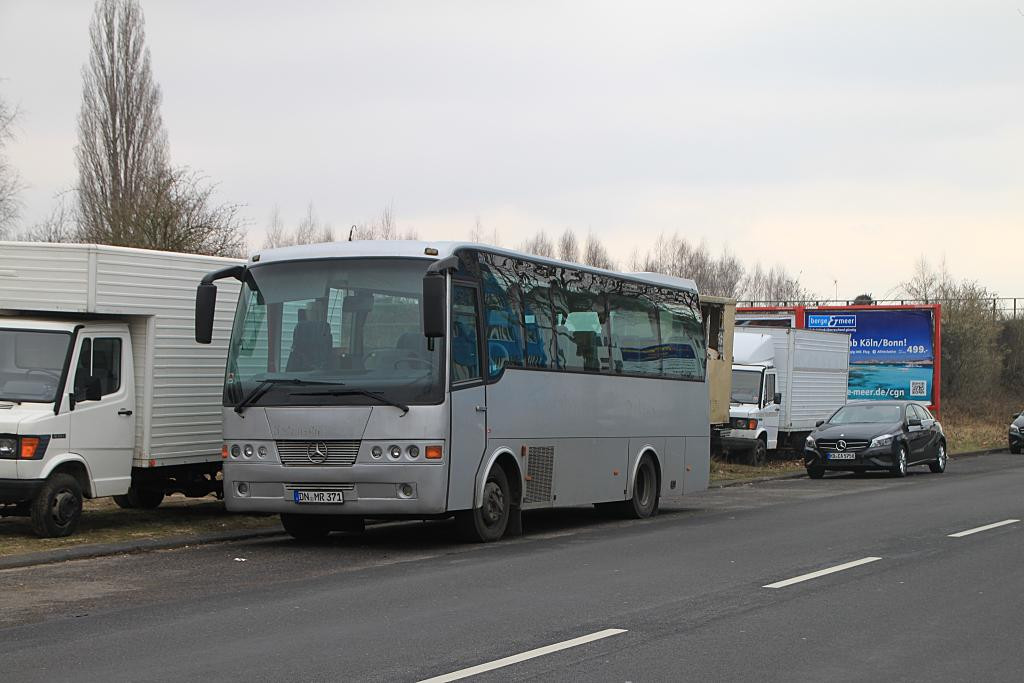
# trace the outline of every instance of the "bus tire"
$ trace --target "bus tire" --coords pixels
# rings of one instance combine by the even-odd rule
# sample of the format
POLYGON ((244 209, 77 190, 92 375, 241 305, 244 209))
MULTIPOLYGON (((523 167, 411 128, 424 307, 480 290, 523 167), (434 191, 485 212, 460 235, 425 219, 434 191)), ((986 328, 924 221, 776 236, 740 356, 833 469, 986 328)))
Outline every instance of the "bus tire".
POLYGON ((506 474, 501 466, 496 465, 491 468, 484 486, 483 498, 481 507, 457 512, 456 523, 459 536, 462 540, 469 542, 492 542, 501 539, 508 526, 511 508, 511 491, 506 474))
POLYGON ((67 473, 58 472, 48 478, 32 502, 30 512, 32 529, 38 537, 51 538, 69 536, 76 530, 81 516, 83 499, 81 486, 75 477, 67 473))
POLYGON ((303 541, 316 541, 325 539, 331 533, 331 521, 328 517, 316 515, 281 513, 281 522, 286 532, 296 540, 303 541))
POLYGON ((650 455, 643 455, 637 468, 633 484, 633 492, 631 498, 625 501, 621 508, 627 518, 640 519, 651 517, 657 513, 659 498, 659 485, 657 469, 653 459, 650 455))

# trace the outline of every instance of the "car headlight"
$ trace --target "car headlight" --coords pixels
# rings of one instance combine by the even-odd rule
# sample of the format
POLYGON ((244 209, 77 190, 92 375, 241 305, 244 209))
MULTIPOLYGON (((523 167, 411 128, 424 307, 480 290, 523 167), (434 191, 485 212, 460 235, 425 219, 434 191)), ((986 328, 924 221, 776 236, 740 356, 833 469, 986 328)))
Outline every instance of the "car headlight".
POLYGON ((874 438, 871 442, 870 445, 871 448, 888 446, 892 444, 895 435, 890 434, 886 434, 874 438))
POLYGON ((811 436, 808 436, 805 441, 805 447, 808 448, 814 449, 816 445, 815 439, 811 436))
MULTIPOLYGON (((1010 432, 1015 433, 1020 433, 1020 428, 1015 424, 1011 424, 1009 430, 1010 428, 1010 432)), ((2 452, 2 446, 0 446, 0 452, 2 452)), ((0 442, 1 445, 3 443, 1 442, 0 442)))

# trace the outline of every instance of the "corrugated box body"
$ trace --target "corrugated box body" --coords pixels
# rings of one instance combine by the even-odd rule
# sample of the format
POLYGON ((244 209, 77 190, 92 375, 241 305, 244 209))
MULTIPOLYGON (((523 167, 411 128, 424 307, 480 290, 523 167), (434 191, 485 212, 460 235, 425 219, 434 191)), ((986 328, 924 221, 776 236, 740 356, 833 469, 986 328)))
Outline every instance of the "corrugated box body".
POLYGON ((213 340, 209 346, 194 342, 194 307, 196 287, 204 274, 241 260, 94 245, 0 242, 0 314, 115 317, 128 323, 133 343, 137 426, 134 466, 143 467, 220 460, 222 384, 230 329, 238 293, 238 283, 231 279, 220 281, 213 340))
POLYGON ((817 421, 827 418, 834 411, 846 403, 849 372, 849 335, 845 334, 797 329, 761 328, 757 332, 770 335, 775 345, 775 365, 777 369, 777 391, 783 395, 779 430, 784 431, 809 431, 814 429, 817 421))

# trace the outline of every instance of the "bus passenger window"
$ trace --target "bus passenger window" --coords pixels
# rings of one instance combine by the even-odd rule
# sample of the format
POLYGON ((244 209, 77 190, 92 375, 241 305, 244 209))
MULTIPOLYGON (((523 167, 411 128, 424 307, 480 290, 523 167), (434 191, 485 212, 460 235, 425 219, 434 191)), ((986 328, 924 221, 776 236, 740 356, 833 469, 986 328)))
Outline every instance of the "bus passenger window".
POLYGON ((451 336, 452 382, 458 382, 481 379, 481 372, 478 348, 476 290, 472 287, 455 284, 452 288, 452 332, 451 336))

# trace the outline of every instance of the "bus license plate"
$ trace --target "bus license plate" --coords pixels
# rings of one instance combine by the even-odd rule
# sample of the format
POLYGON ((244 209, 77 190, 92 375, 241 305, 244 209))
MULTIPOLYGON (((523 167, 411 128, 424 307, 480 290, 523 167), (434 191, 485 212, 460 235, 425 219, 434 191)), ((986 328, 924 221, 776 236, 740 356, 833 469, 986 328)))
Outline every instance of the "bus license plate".
POLYGON ((856 458, 856 454, 852 453, 839 452, 829 453, 828 458, 831 460, 852 460, 856 458))
POLYGON ((344 502, 343 491, 293 490, 293 499, 295 503, 332 504, 340 504, 344 502))

